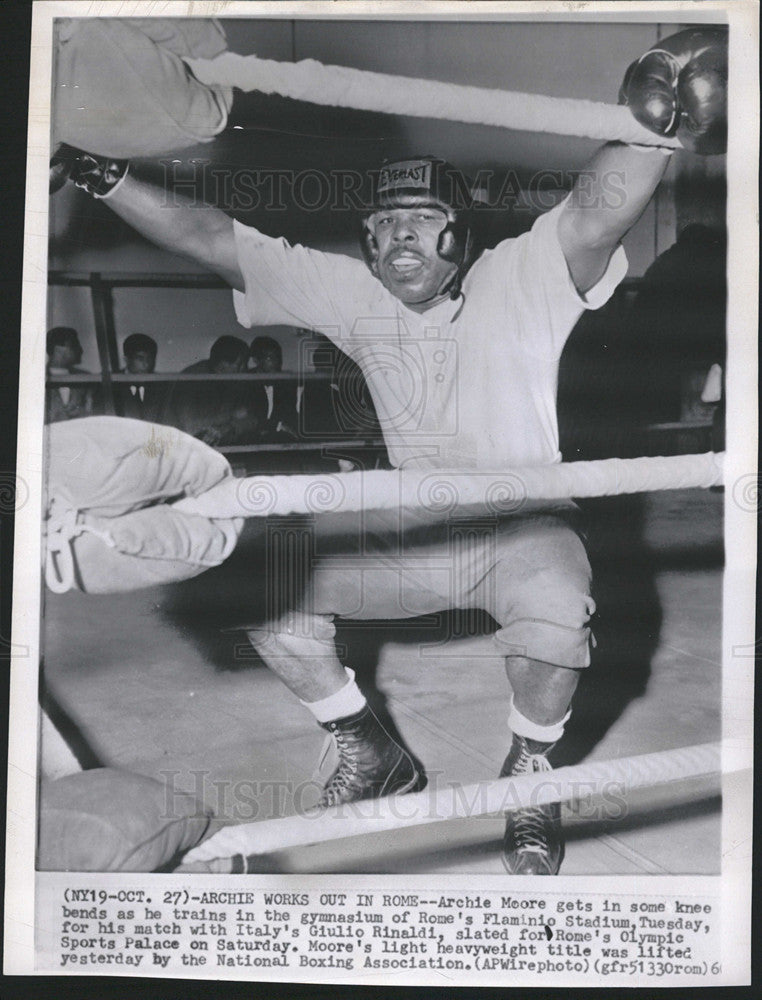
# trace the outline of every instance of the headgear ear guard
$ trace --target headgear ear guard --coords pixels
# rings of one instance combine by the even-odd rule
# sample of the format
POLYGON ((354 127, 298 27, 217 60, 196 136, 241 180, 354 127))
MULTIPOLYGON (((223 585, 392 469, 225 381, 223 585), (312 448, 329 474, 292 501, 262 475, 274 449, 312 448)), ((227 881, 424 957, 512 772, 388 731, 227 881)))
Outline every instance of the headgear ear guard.
POLYGON ((455 264, 457 269, 449 288, 451 299, 459 296, 462 279, 474 259, 473 237, 471 225, 472 200, 469 181, 456 167, 445 161, 428 155, 411 159, 383 164, 374 178, 373 193, 370 206, 362 215, 361 247, 366 263, 373 273, 377 272, 378 247, 375 237, 368 225, 370 217, 377 211, 389 208, 433 207, 443 212, 447 219, 447 225, 440 235, 437 249, 440 257, 455 264))

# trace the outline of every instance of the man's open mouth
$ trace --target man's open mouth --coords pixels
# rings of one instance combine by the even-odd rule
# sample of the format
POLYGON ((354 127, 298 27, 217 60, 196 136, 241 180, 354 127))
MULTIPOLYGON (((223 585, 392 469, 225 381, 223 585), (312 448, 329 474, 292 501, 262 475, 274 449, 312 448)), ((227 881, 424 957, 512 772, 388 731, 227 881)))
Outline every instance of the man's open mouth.
POLYGON ((392 271, 402 276, 407 276, 411 275, 419 270, 423 267, 423 262, 417 257, 410 255, 401 255, 389 259, 389 266, 392 271))

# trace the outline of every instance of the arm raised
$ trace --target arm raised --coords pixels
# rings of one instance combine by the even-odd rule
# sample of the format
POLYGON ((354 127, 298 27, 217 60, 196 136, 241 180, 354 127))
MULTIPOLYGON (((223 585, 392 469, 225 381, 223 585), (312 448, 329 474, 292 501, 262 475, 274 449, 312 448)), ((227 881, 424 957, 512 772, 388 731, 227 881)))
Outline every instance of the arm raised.
POLYGON ((234 288, 243 292, 244 282, 237 259, 232 219, 221 210, 204 204, 194 202, 175 193, 137 180, 129 174, 108 197, 107 202, 110 208, 132 227, 160 247, 190 258, 220 276, 234 288))
POLYGON ((217 273, 235 289, 244 291, 244 281, 238 264, 232 219, 219 209, 135 178, 127 161, 98 156, 61 144, 51 160, 51 193, 57 191, 68 179, 97 199, 106 201, 110 208, 136 230, 159 246, 192 259, 211 271, 217 273))
MULTIPOLYGON (((677 136, 684 147, 700 155, 713 155, 725 152, 727 135, 728 30, 722 26, 705 26, 686 30, 661 40, 628 67, 620 93, 620 102, 627 105, 636 119, 648 129, 662 136, 677 136)), ((613 249, 642 213, 666 169, 665 150, 610 144, 599 151, 588 170, 582 173, 559 221, 559 237, 572 277, 579 292, 585 294, 603 274, 613 249), (615 179, 619 197, 610 196, 615 179)))
POLYGON ((558 231, 559 239, 575 287, 583 295, 593 287, 603 275, 613 252, 623 237, 640 217, 664 174, 669 159, 659 148, 633 147, 613 142, 600 149, 587 169, 581 173, 559 218, 558 231))

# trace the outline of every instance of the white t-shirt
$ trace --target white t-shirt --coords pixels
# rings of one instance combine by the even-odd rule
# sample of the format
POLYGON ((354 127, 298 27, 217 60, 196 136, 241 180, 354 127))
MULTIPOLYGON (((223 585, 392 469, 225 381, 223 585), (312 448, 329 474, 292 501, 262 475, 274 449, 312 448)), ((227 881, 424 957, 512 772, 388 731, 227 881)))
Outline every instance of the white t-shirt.
POLYGON ((575 289, 556 233, 560 206, 537 219, 531 231, 483 253, 466 275, 460 299, 443 302, 419 315, 390 294, 360 260, 288 244, 237 223, 235 229, 239 263, 247 290, 233 293, 237 317, 242 326, 282 324, 313 329, 325 335, 360 365, 370 389, 392 464, 396 467, 490 469, 554 463, 560 460, 556 407, 558 364, 566 340, 583 310, 602 306, 628 270, 623 248, 617 248, 602 279, 583 298, 575 289))

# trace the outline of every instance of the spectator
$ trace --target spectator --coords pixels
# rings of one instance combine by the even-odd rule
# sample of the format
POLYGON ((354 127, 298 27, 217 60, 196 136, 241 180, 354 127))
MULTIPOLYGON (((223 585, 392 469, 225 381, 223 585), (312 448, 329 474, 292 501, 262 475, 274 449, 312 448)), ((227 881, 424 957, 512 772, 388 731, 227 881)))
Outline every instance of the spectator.
POLYGON ((330 380, 308 380, 305 384, 300 411, 301 416, 300 429, 305 437, 326 439, 353 438, 381 438, 382 434, 367 384, 359 366, 325 338, 320 337, 313 355, 313 364, 316 371, 331 376, 330 380))
POLYGON ((341 471, 388 466, 385 447, 370 448, 364 443, 369 439, 382 439, 382 433, 367 384, 359 366, 322 335, 313 334, 315 346, 312 362, 316 372, 330 376, 330 379, 309 379, 305 381, 301 401, 299 431, 302 438, 321 446, 322 460, 311 460, 309 471, 321 471, 338 467, 341 471), (347 448, 346 442, 357 441, 356 446, 347 448), (338 442, 345 442, 337 452, 338 442))
POLYGON ((634 307, 630 346, 647 364, 644 382, 633 395, 643 408, 646 422, 686 420, 702 409, 700 395, 707 374, 713 364, 725 365, 726 257, 726 236, 724 231, 693 223, 681 231, 675 244, 657 258, 645 273, 634 307))
POLYGON ((125 366, 120 372, 136 375, 135 382, 128 384, 120 383, 115 386, 115 398, 117 402, 117 412, 126 417, 160 423, 163 422, 166 396, 166 387, 159 383, 140 381, 139 376, 154 373, 158 349, 155 339, 141 333, 133 333, 125 339, 123 346, 125 366))
POLYGON ((597 311, 587 311, 577 323, 562 355, 557 401, 562 450, 566 460, 620 457, 705 450, 707 444, 678 431, 678 423, 707 423, 713 419, 713 448, 721 450, 724 415, 722 368, 725 363, 726 243, 724 230, 693 223, 682 229, 675 243, 655 259, 644 274, 630 308, 623 299, 611 301, 597 311), (674 429, 654 437, 653 426, 674 424, 674 429))
MULTIPOLYGON (((241 382, 209 381, 175 383, 167 408, 167 422, 213 446, 250 443, 258 433, 260 424, 251 400, 250 387, 241 382)), ((249 349, 244 341, 232 336, 222 336, 215 341, 210 350, 209 358, 195 363, 182 370, 184 374, 237 374, 245 371, 249 353, 249 349)))
MULTIPOLYGON (((95 412, 95 394, 93 388, 86 385, 49 385, 46 395, 46 421, 50 423, 65 420, 90 416, 95 412)), ((87 374, 86 370, 78 367, 83 351, 76 329, 69 327, 54 327, 48 331, 46 341, 47 375, 87 374)))
MULTIPOLYGON (((255 387, 254 398, 255 411, 258 415, 261 423, 261 437, 268 441, 274 441, 297 437, 298 416, 297 411, 297 387, 295 381, 275 380, 271 383, 258 381, 255 387)), ((251 342, 250 353, 256 374, 273 374, 282 372, 282 348, 276 340, 267 336, 258 336, 251 342)))

